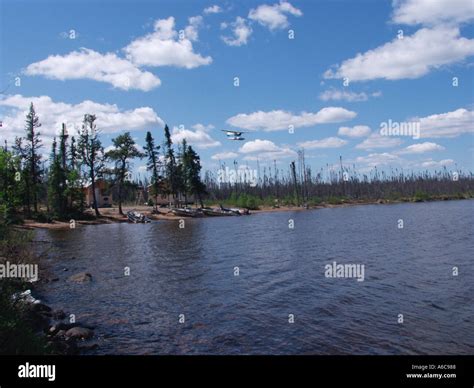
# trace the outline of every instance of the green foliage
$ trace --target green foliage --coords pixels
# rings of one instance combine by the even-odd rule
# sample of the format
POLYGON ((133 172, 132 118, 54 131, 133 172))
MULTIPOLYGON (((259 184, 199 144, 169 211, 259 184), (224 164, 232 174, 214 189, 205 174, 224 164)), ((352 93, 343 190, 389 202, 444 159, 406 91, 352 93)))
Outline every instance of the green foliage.
POLYGON ((118 195, 119 205, 119 211, 122 215, 122 190, 127 176, 130 172, 131 163, 130 160, 136 158, 141 158, 145 156, 142 152, 140 152, 136 146, 136 144, 128 131, 124 133, 111 140, 113 141, 114 148, 106 153, 106 157, 115 163, 115 170, 114 170, 118 187, 119 197, 118 195))
POLYGON ((421 202, 426 201, 430 199, 430 197, 426 192, 419 190, 417 190, 414 196, 414 201, 417 202, 421 202))
POLYGON ((15 178, 21 178, 20 167, 20 160, 10 152, 0 147, 0 210, 5 220, 5 222, 9 224, 18 222, 19 220, 17 213, 18 207, 22 204, 21 187, 21 182, 15 178))
MULTIPOLYGON (((12 298, 13 294, 25 290, 27 286, 26 282, 16 279, 4 278, 0 280, 0 354, 5 355, 13 355, 20 354, 24 355, 41 354, 48 354, 50 351, 44 338, 36 335, 28 318, 28 308, 23 303, 16 301, 12 298)), ((0 215, 0 258, 7 258, 11 262, 22 262, 27 260, 30 262, 35 259, 31 250, 30 246, 32 234, 28 232, 15 230, 12 226, 7 225, 4 218, 0 215)))

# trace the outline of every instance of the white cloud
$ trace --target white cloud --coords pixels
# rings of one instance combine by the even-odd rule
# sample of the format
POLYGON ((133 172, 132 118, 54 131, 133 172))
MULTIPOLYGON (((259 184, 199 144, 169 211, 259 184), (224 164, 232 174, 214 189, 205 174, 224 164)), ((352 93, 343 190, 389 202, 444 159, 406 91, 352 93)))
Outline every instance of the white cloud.
POLYGON ((382 136, 378 133, 374 133, 371 135, 361 143, 354 148, 359 149, 368 150, 384 148, 390 148, 398 146, 403 143, 400 138, 394 137, 382 136))
POLYGON ((474 5, 472 0, 403 0, 395 2, 395 6, 392 21, 399 24, 404 24, 413 25, 420 24, 433 25, 443 23, 447 23, 456 24, 471 21, 474 17, 474 5))
POLYGON ((220 6, 216 5, 213 5, 208 7, 203 10, 204 14, 215 14, 220 13, 222 12, 222 8, 220 6))
POLYGON ((287 28, 289 24, 287 15, 292 15, 297 17, 302 16, 302 12, 298 9, 293 6, 287 1, 279 1, 281 2, 271 5, 266 5, 266 4, 258 6, 256 9, 251 9, 249 13, 248 18, 255 21, 271 30, 282 29, 287 28))
POLYGON ((295 151, 292 150, 288 147, 280 147, 276 145, 271 141, 267 140, 255 139, 257 140, 246 142, 239 150, 240 153, 245 154, 244 160, 254 161, 258 159, 259 160, 274 160, 289 157, 293 157, 297 155, 295 151))
POLYGON ((307 142, 298 143, 298 146, 308 149, 334 148, 339 148, 347 144, 347 141, 336 137, 330 137, 325 139, 306 141, 307 142))
POLYGON ((454 111, 439 114, 435 114, 417 119, 420 123, 420 137, 423 138, 444 138, 442 137, 450 138, 459 136, 463 134, 474 132, 474 111, 461 108, 454 111))
POLYGON ((329 89, 323 92, 319 95, 319 98, 324 101, 334 100, 335 101, 340 101, 342 100, 350 102, 354 102, 367 101, 371 97, 379 97, 381 94, 381 92, 375 92, 368 94, 364 92, 358 93, 346 90, 329 89))
POLYGON ((210 124, 206 125, 204 124, 198 123, 191 126, 191 127, 196 130, 204 131, 206 132, 211 130, 215 128, 214 125, 210 124))
POLYGON ((212 155, 211 159, 216 160, 234 159, 238 157, 238 154, 234 152, 221 152, 223 153, 219 153, 212 155))
POLYGON ((410 36, 406 36, 402 39, 397 38, 379 47, 344 61, 334 69, 327 70, 324 75, 325 78, 348 78, 352 81, 361 81, 377 79, 397 80, 406 78, 411 79, 418 78, 439 67, 459 62, 474 54, 474 39, 468 39, 460 36, 459 28, 442 26, 431 29, 423 28, 410 36))
POLYGON ((357 113, 340 107, 326 107, 315 113, 302 112, 299 114, 294 114, 290 112, 281 110, 275 110, 267 112, 259 111, 248 114, 239 114, 229 118, 226 122, 235 127, 251 130, 276 131, 281 130, 288 130, 291 124, 295 128, 304 127, 308 127, 320 124, 341 122, 349 120, 355 117, 357 113))
POLYGON ((133 41, 124 48, 127 58, 137 65, 156 66, 175 66, 190 69, 205 65, 209 65, 212 61, 211 56, 204 57, 194 52, 191 39, 198 38, 191 33, 191 36, 186 35, 192 31, 197 35, 195 26, 190 29, 183 39, 179 39, 177 31, 175 29, 175 20, 172 16, 167 19, 160 19, 155 22, 154 28, 154 32, 133 41))
POLYGON ((357 164, 364 165, 372 168, 378 166, 384 166, 396 164, 400 164, 403 160, 399 156, 388 153, 375 153, 365 156, 356 157, 355 162, 357 164))
POLYGON ((25 74, 30 75, 42 75, 48 78, 61 80, 82 79, 90 79, 111 84, 115 87, 125 90, 136 89, 147 91, 161 85, 160 79, 149 72, 140 70, 128 60, 120 58, 114 53, 102 54, 86 48, 83 48, 78 51, 74 51, 63 56, 59 55, 52 55, 41 61, 29 65, 25 70, 25 74))
POLYGON ((71 135, 76 133, 81 126, 84 114, 88 113, 97 115, 97 128, 103 133, 118 133, 126 130, 130 131, 148 128, 162 128, 164 124, 163 120, 149 107, 144 107, 128 110, 121 110, 114 104, 102 104, 87 100, 74 104, 53 101, 49 96, 27 97, 20 95, 12 95, 0 100, 0 104, 2 108, 3 126, 1 130, 5 132, 5 138, 11 143, 16 136, 24 136, 25 117, 32 101, 41 123, 40 132, 46 144, 50 143, 53 137, 59 133, 62 123, 65 123, 71 135))
POLYGON ((203 23, 203 17, 199 15, 197 16, 193 16, 188 19, 189 24, 185 28, 184 30, 186 38, 187 38, 192 41, 197 41, 198 39, 198 32, 203 23))
POLYGON ((425 143, 420 143, 411 145, 398 152, 400 154, 420 154, 424 153, 437 151, 441 151, 445 149, 446 148, 442 146, 435 143, 429 142, 423 142, 425 143))
POLYGON ((421 167, 431 168, 435 167, 436 168, 452 165, 454 162, 455 161, 451 159, 447 159, 439 161, 435 161, 431 159, 429 159, 422 162, 420 163, 421 167))
POLYGON ((368 136, 371 132, 371 128, 365 125, 355 125, 357 126, 349 127, 340 127, 338 131, 338 135, 343 136, 345 136, 353 138, 363 137, 368 136))
POLYGON ((187 142, 187 143, 192 146, 197 148, 204 149, 220 146, 221 143, 212 138, 206 130, 198 126, 194 131, 183 127, 173 127, 171 135, 172 142, 176 144, 180 144, 184 138, 187 142))
MULTIPOLYGON (((221 36, 221 38, 227 45, 232 46, 240 46, 248 44, 248 40, 252 33, 252 29, 245 19, 241 17, 237 17, 235 22, 229 24, 232 29, 233 33, 233 37, 227 36, 221 36)), ((221 28, 227 28, 229 25, 225 23, 221 24, 221 28)))

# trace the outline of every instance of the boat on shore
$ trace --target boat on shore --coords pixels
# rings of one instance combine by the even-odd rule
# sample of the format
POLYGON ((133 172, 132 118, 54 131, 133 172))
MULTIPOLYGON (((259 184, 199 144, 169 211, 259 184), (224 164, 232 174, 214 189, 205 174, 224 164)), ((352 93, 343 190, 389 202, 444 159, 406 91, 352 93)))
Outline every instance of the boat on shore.
POLYGON ((231 208, 225 208, 222 206, 218 207, 220 208, 203 208, 202 211, 206 216, 235 216, 246 215, 250 214, 249 210, 247 209, 231 208))
POLYGON ((228 214, 228 212, 225 212, 218 208, 203 208, 202 211, 206 216, 214 217, 219 216, 225 216, 234 215, 232 214, 228 214))
POLYGON ((135 211, 128 211, 127 214, 128 221, 134 223, 147 223, 151 222, 151 220, 143 214, 135 211))
POLYGON ((204 213, 200 210, 202 209, 182 208, 173 208, 171 211, 173 214, 182 217, 200 217, 204 216, 204 213))

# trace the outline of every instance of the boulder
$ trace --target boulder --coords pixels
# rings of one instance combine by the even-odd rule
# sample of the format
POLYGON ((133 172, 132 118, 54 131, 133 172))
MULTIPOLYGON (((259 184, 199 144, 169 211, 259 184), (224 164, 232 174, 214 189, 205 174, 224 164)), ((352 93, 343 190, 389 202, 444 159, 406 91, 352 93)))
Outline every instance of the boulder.
POLYGON ((84 272, 80 272, 82 273, 78 273, 69 277, 69 281, 79 283, 83 283, 92 281, 92 276, 90 273, 84 272))
POLYGON ((71 338, 82 339, 87 339, 92 337, 93 335, 93 331, 87 328, 77 326, 70 329, 66 331, 66 336, 71 338))

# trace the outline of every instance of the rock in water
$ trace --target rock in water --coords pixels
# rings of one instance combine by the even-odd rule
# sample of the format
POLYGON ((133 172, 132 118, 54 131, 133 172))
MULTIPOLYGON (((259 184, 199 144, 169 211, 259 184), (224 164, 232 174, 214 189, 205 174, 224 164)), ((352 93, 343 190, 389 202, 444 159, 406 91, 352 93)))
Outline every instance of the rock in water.
POLYGON ((92 280, 92 276, 90 273, 82 272, 71 276, 70 278, 69 276, 69 280, 73 282, 80 283, 90 282, 92 280))
POLYGON ((68 337, 80 339, 87 339, 92 337, 93 335, 93 331, 89 329, 81 327, 74 327, 66 331, 66 336, 68 337))

